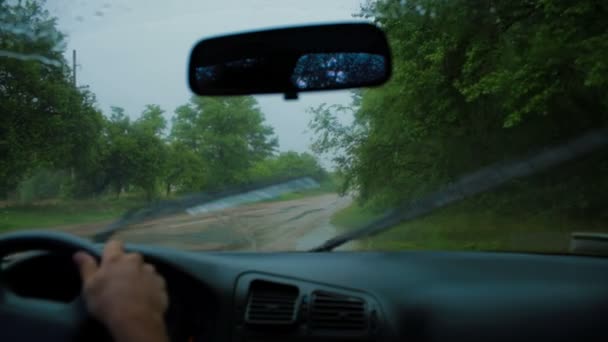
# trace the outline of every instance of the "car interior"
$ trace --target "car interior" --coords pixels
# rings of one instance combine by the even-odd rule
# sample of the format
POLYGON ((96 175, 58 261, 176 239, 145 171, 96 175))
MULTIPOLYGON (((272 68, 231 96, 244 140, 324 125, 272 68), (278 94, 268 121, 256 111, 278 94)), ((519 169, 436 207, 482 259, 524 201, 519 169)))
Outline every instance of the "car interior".
MULTIPOLYGON (((322 250, 306 252, 198 252, 127 243, 126 250, 140 253, 166 279, 170 301, 166 321, 171 340, 178 342, 209 341, 524 341, 608 341, 608 259, 597 256, 498 252, 398 251, 359 252, 322 250)), ((208 96, 245 94, 278 93, 292 100, 301 92, 376 86, 385 83, 391 76, 391 50, 381 29, 373 24, 338 24, 289 27, 202 39, 193 49, 188 68, 190 87, 195 94, 208 96), (314 72, 337 64, 344 64, 339 73, 314 72)), ((80 295, 81 286, 78 271, 71 258, 74 253, 83 249, 99 258, 104 242, 94 242, 63 233, 39 230, 0 234, 0 305, 0 341, 101 341, 112 340, 102 327, 88 316, 80 295)))

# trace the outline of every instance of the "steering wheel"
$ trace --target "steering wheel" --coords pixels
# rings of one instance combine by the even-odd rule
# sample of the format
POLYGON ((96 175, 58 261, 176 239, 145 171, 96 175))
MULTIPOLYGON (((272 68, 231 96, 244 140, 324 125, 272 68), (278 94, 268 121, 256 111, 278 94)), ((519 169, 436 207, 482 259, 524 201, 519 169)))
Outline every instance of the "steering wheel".
MULTIPOLYGON (((105 329, 88 314, 84 300, 80 295, 70 303, 61 303, 43 299, 21 297, 12 292, 3 281, 2 269, 0 267, 0 341, 77 341, 81 340, 92 341, 109 340, 109 335, 105 329)), ((0 235, 0 260, 11 254, 30 251, 42 251, 68 253, 72 254, 78 251, 85 251, 99 260, 100 254, 97 248, 91 243, 83 239, 68 234, 44 231, 27 231, 0 235)))

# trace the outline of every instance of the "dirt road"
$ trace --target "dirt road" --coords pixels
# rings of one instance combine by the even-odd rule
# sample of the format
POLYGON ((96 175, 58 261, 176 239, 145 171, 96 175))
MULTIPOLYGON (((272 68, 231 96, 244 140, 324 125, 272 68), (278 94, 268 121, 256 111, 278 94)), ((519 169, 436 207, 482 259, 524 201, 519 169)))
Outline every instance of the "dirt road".
MULTIPOLYGON (((337 211, 349 205, 352 201, 350 197, 339 197, 335 193, 287 201, 258 203, 199 215, 181 214, 134 225, 116 235, 128 242, 159 245, 190 250, 248 250, 252 251, 307 250, 320 244, 338 233, 330 222, 331 216, 337 211)), ((89 236, 105 224, 95 224, 75 227, 67 227, 63 230, 82 236, 89 236)), ((354 247, 350 245, 342 248, 347 249, 354 247)))

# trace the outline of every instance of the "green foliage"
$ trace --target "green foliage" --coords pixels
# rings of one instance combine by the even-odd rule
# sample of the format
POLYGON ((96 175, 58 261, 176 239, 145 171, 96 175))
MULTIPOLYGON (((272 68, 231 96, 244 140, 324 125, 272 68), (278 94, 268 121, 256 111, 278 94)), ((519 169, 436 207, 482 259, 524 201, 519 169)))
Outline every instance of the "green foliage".
POLYGON ((25 204, 47 199, 56 198, 65 193, 66 189, 69 185, 69 177, 67 173, 62 171, 51 171, 44 169, 40 169, 33 172, 31 176, 21 181, 17 188, 17 198, 20 203, 25 204))
POLYGON ((141 198, 125 197, 118 199, 106 197, 91 199, 82 199, 76 200, 64 199, 7 207, 0 207, 0 232, 16 229, 52 227, 80 224, 91 224, 95 227, 101 228, 111 221, 117 219, 127 210, 140 207, 146 203, 141 198))
POLYGON ((251 178, 256 180, 273 179, 281 179, 301 177, 312 177, 318 181, 322 181, 328 178, 327 173, 320 165, 317 159, 312 155, 308 153, 299 153, 292 151, 288 151, 265 159, 255 165, 251 172, 251 178))
POLYGON ((0 1, 0 101, 0 197, 38 205, 46 199, 103 197, 110 193, 117 199, 124 194, 140 193, 149 201, 162 193, 168 197, 176 193, 213 190, 223 187, 263 179, 308 175, 322 179, 325 172, 311 155, 292 153, 274 155, 279 144, 272 128, 265 123, 264 115, 254 97, 206 98, 193 97, 190 102, 176 109, 169 128, 164 109, 154 104, 146 105, 141 114, 127 113, 122 107, 113 107, 105 116, 97 107, 94 95, 86 88, 73 85, 72 72, 65 58, 65 37, 57 27, 57 22, 44 8, 42 0, 0 1))
POLYGON ((140 117, 132 122, 121 107, 112 107, 112 113, 106 122, 104 134, 106 138, 102 163, 104 167, 103 172, 106 178, 106 184, 112 186, 117 196, 131 184, 145 193, 147 199, 151 200, 157 193, 160 187, 162 175, 165 171, 168 149, 162 137, 163 131, 167 124, 162 116, 163 110, 158 105, 148 105, 140 117))
POLYGON ((171 140, 194 151, 201 159, 204 164, 206 177, 204 185, 208 187, 218 187, 245 182, 249 180, 249 171, 254 164, 270 156, 279 144, 271 127, 264 124, 264 117, 255 99, 251 97, 202 98, 194 97, 189 104, 177 108, 172 127, 171 140))
MULTIPOLYGON (((344 175, 346 189, 354 190, 362 202, 381 207, 416 198, 466 173, 491 163, 523 155, 530 151, 564 140, 605 124, 608 118, 606 61, 608 57, 608 27, 605 23, 608 5, 590 0, 574 2, 560 1, 498 1, 389 0, 369 2, 360 15, 373 20, 387 32, 394 58, 393 78, 386 86, 358 92, 353 102, 354 123, 343 125, 336 117, 349 109, 333 106, 310 108, 313 118, 310 125, 317 137, 313 146, 316 152, 332 155, 339 171, 344 175)), ((562 201, 598 201, 581 184, 605 185, 606 174, 595 174, 592 179, 581 180, 571 190, 581 196, 561 195, 562 201)), ((546 176, 549 182, 561 179, 555 171, 546 176)), ((528 181, 527 186, 536 187, 535 181, 528 181)))
POLYGON ((133 129, 132 136, 135 144, 130 154, 135 166, 130 171, 132 174, 132 185, 140 188, 145 192, 147 200, 151 200, 156 194, 160 185, 162 172, 164 171, 167 151, 163 141, 157 136, 147 131, 138 129, 137 126, 133 129))
POLYGON ((129 117, 124 113, 124 109, 117 107, 112 107, 112 112, 110 118, 106 121, 104 129, 105 143, 102 163, 107 184, 111 185, 118 196, 121 192, 129 183, 133 174, 132 170, 136 166, 131 154, 136 145, 130 134, 131 123, 129 117))
MULTIPOLYGON (((571 216, 563 214, 570 209, 557 197, 566 189, 571 190, 574 179, 569 177, 569 183, 563 185, 561 190, 548 182, 540 187, 530 187, 525 184, 512 184, 501 192, 486 194, 480 198, 469 199, 438 211, 430 215, 396 225, 389 230, 377 235, 357 242, 356 249, 363 250, 438 250, 509 251, 556 253, 566 253, 569 249, 571 232, 605 232, 607 216, 602 210, 603 216, 590 213, 580 216, 571 216), (508 205, 499 206, 495 204, 505 201, 508 205)), ((378 212, 366 206, 352 205, 334 214, 331 222, 341 231, 348 231, 359 227, 377 217, 378 212)))
MULTIPOLYGON (((56 28, 56 19, 50 17, 38 1, 25 1, 21 2, 0 1, 0 50, 11 51, 11 55, 0 57, 0 161, 0 196, 12 193, 23 178, 37 168, 57 169, 88 170, 94 162, 95 143, 99 134, 102 121, 101 113, 94 107, 94 96, 84 88, 79 90, 71 83, 70 71, 63 57, 64 47, 64 35, 56 28)), ((80 172, 75 172, 76 176, 81 177, 80 172)))
POLYGON ((158 105, 148 104, 145 108, 140 117, 134 124, 139 127, 139 129, 143 130, 146 134, 159 137, 163 137, 165 131, 167 127, 167 122, 163 115, 164 115, 165 111, 158 105))
POLYGON ((175 141, 168 143, 165 164, 165 169, 162 175, 165 188, 165 195, 169 197, 172 191, 181 192, 190 192, 202 189, 205 184, 206 179, 205 166, 203 161, 199 154, 185 145, 175 141))
MULTIPOLYGON (((333 160, 338 166, 338 172, 343 178, 340 188, 340 192, 343 193, 350 189, 355 190, 360 190, 359 183, 359 173, 357 170, 359 163, 357 150, 363 145, 369 134, 369 127, 368 123, 356 116, 354 122, 349 125, 342 124, 338 119, 338 115, 353 114, 353 109, 349 107, 322 104, 315 108, 309 108, 307 112, 313 116, 309 126, 316 135, 316 139, 311 146, 313 152, 317 154, 329 154, 333 156, 333 160)), ((353 103, 360 104, 361 97, 359 92, 353 93, 353 103)))

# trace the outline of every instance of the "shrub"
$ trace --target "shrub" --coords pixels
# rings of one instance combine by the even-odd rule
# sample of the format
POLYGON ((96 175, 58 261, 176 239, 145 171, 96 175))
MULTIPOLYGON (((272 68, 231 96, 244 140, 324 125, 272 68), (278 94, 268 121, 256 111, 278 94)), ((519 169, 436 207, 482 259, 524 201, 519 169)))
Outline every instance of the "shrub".
POLYGON ((70 183, 70 178, 67 172, 63 171, 56 171, 45 169, 38 169, 32 173, 29 177, 20 182, 17 189, 17 194, 18 200, 22 203, 30 203, 41 200, 58 198, 66 194, 66 191, 70 183))

